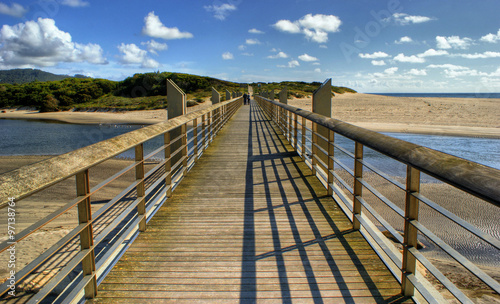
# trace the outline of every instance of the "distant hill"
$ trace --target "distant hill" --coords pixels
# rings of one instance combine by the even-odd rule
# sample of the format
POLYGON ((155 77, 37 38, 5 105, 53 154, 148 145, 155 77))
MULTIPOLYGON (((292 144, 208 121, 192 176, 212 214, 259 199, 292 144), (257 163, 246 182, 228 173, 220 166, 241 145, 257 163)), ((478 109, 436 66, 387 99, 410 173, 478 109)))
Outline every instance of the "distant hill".
POLYGON ((35 81, 45 82, 48 81, 55 81, 62 80, 68 78, 89 78, 85 76, 77 74, 74 77, 66 75, 58 75, 36 69, 14 69, 10 70, 0 70, 0 83, 17 84, 29 83, 35 81))

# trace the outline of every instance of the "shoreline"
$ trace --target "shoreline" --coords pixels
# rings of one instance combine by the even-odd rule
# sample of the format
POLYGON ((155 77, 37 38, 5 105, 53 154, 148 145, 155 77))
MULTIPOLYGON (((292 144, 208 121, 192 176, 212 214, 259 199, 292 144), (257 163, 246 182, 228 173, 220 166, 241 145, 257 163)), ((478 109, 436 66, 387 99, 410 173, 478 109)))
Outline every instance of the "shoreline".
MULTIPOLYGON (((409 133, 418 134, 490 138, 500 139, 500 123, 496 114, 500 105, 500 99, 437 97, 396 97, 358 93, 336 94, 332 99, 332 117, 357 126, 379 132, 409 133)), ((167 113, 166 109, 136 111, 114 112, 74 112, 70 111, 41 113, 31 110, 0 109, 7 113, 0 113, 0 119, 45 120, 76 124, 129 124, 150 125, 167 120, 167 113)), ((290 99, 287 104, 300 108, 312 110, 312 98, 290 99)), ((211 105, 210 100, 201 105, 187 108, 188 113, 211 105)))

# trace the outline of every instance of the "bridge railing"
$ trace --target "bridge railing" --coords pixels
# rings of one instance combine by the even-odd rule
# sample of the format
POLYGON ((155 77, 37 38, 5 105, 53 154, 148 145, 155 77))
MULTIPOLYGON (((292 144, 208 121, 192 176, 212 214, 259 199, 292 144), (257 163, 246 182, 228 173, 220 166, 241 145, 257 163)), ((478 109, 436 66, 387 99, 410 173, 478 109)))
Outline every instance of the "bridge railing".
MULTIPOLYGON (((243 103, 242 98, 238 97, 164 122, 142 128, 71 152, 0 175, 0 203, 4 210, 11 208, 14 213, 13 203, 18 206, 38 192, 73 178, 76 185, 75 199, 65 203, 56 211, 14 235, 11 239, 0 244, 0 253, 9 256, 9 249, 21 247, 24 240, 38 232, 57 218, 75 214, 76 207, 78 216, 74 219, 78 225, 25 267, 18 271, 0 286, 0 295, 5 298, 20 292, 19 286, 27 286, 34 282, 46 282, 25 297, 31 303, 38 303, 48 296, 52 298, 59 296, 62 302, 69 302, 83 297, 92 298, 96 295, 98 283, 124 247, 126 242, 130 240, 140 231, 146 230, 147 223, 158 209, 171 194, 182 178, 202 154, 222 127, 243 103), (133 151, 134 159, 131 164, 91 188, 93 170, 101 163, 114 158, 126 151, 133 151), (126 174, 135 176, 134 181, 113 198, 109 200, 98 210, 92 210, 93 197, 97 196, 112 183, 126 174), (40 278, 48 266, 58 269, 47 278, 40 278), (161 144, 146 154, 145 146, 153 142, 161 144), (174 138, 170 137, 171 131, 181 129, 180 135, 174 138), (59 295, 53 295, 56 288, 61 291, 59 295), (146 173, 145 168, 151 168, 146 173), (176 146, 175 151, 170 148, 176 146)), ((16 254, 22 254, 18 248, 16 254)))
MULTIPOLYGON (((465 234, 464 239, 488 247, 492 256, 500 257, 500 242, 497 231, 485 232, 484 226, 480 229, 423 195, 421 189, 421 172, 462 191, 472 194, 470 201, 454 202, 458 204, 468 204, 472 210, 476 201, 494 209, 498 213, 500 205, 500 170, 495 169, 401 140, 259 96, 254 96, 257 102, 271 120, 275 122, 286 138, 339 204, 351 221, 353 229, 361 232, 402 285, 402 293, 409 296, 418 295, 415 299, 423 299, 430 303, 443 302, 443 297, 417 269, 422 267, 444 286, 453 296, 463 303, 471 303, 470 299, 441 272, 419 249, 418 236, 423 237, 438 250, 479 278, 493 292, 500 293, 500 284, 439 236, 444 231, 432 231, 423 217, 430 213, 441 216, 457 225, 465 234), (375 153, 389 157, 389 166, 398 163, 406 168, 406 176, 396 177, 367 162, 368 156, 375 153), (329 132, 321 134, 317 131, 320 125, 329 132), (394 244, 402 245, 402 251, 394 244), (350 143, 346 149, 345 141, 350 143)), ((441 193, 445 198, 447 193, 441 193)))

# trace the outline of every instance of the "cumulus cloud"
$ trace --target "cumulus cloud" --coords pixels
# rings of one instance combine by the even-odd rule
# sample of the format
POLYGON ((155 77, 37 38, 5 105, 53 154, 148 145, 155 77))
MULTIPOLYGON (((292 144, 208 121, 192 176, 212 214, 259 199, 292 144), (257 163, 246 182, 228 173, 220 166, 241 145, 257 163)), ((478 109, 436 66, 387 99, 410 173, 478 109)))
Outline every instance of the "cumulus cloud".
POLYGON ((144 19, 145 24, 142 30, 142 33, 147 36, 164 39, 166 40, 173 39, 191 38, 194 36, 188 32, 180 32, 177 27, 171 28, 166 27, 160 20, 158 16, 152 10, 144 19))
POLYGON ((245 43, 249 45, 254 45, 261 44, 261 42, 257 39, 246 39, 246 42, 245 43))
POLYGON ((247 32, 254 34, 264 34, 264 32, 254 28, 251 29, 247 32))
POLYGON ((3 67, 28 67, 39 66, 41 67, 54 66, 61 62, 87 62, 97 64, 103 64, 108 63, 103 56, 103 50, 99 45, 90 43, 84 44, 73 42, 70 34, 58 29, 53 19, 46 19, 40 18, 36 21, 29 21, 12 26, 4 25, 0 30, 0 65, 3 67))
POLYGON ((10 15, 11 16, 20 18, 24 16, 27 11, 28 10, 21 5, 17 3, 12 3, 9 7, 8 5, 1 2, 0 3, 0 14, 10 15))
POLYGON ((465 54, 457 54, 453 55, 456 56, 468 59, 481 59, 492 58, 496 58, 500 57, 500 52, 497 52, 487 51, 483 53, 465 54))
POLYGON ((290 61, 289 61, 287 65, 279 65, 276 67, 294 68, 300 66, 300 63, 296 60, 292 60, 290 61))
POLYGON ((223 3, 225 4, 218 5, 214 5, 204 6, 204 7, 206 11, 214 13, 214 17, 219 20, 225 20, 228 15, 233 11, 237 10, 237 8, 235 5, 227 3, 223 3))
POLYGON ((484 42, 495 43, 499 41, 500 41, 500 28, 496 34, 490 33, 480 38, 480 40, 484 42))
POLYGON ((147 56, 147 51, 140 49, 137 45, 133 44, 126 44, 122 43, 118 48, 121 54, 120 61, 124 64, 139 64, 143 68, 156 68, 160 65, 158 62, 152 59, 147 56))
POLYGON ((225 60, 230 60, 234 59, 234 58, 233 54, 229 52, 226 52, 222 54, 222 58, 225 60))
POLYGON ((442 37, 444 36, 436 36, 436 43, 438 48, 443 49, 467 49, 470 45, 472 41, 472 39, 466 37, 462 38, 458 36, 442 37))
POLYGON ((388 75, 392 75, 396 73, 398 71, 398 67, 393 67, 389 68, 385 70, 384 69, 384 73, 388 75))
POLYGON ((402 53, 401 53, 394 57, 394 59, 395 61, 408 63, 421 63, 425 62, 425 60, 424 58, 413 55, 409 56, 406 56, 402 53))
POLYGON ((268 56, 267 58, 272 59, 284 58, 288 58, 288 55, 285 53, 281 51, 277 53, 278 54, 268 56))
POLYGON ((284 32, 297 34, 298 33, 302 33, 308 39, 318 43, 324 43, 328 41, 328 33, 338 32, 339 28, 342 23, 340 19, 336 16, 332 15, 315 14, 317 15, 307 14, 300 19, 295 21, 285 20, 280 20, 273 25, 278 30, 284 32))
POLYGON ((418 76, 426 76, 427 74, 426 70, 424 69, 418 70, 420 69, 412 69, 406 73, 411 75, 418 76))
POLYGON ((367 53, 365 54, 361 53, 360 52, 359 57, 366 59, 371 59, 386 58, 391 56, 387 54, 388 53, 378 51, 380 52, 374 52, 373 54, 369 54, 367 53))
POLYGON ((470 69, 467 67, 450 64, 441 64, 439 65, 433 64, 426 66, 429 68, 439 68, 453 70, 463 70, 470 69))
POLYGON ((396 44, 410 43, 413 42, 412 38, 409 37, 409 36, 406 36, 402 37, 398 40, 395 41, 396 44))
POLYGON ((373 60, 371 61, 372 65, 377 66, 385 66, 386 64, 384 60, 373 60))
POLYGON ((90 3, 86 1, 80 0, 64 0, 60 3, 63 5, 69 6, 72 7, 85 7, 90 5, 90 3))
POLYGON ((148 51, 153 54, 158 55, 157 51, 162 51, 167 50, 168 46, 164 43, 160 43, 154 40, 151 40, 147 42, 141 42, 141 45, 145 45, 146 46, 148 51))
POLYGON ((416 55, 419 57, 425 57, 440 56, 449 55, 449 53, 445 50, 439 50, 429 49, 423 53, 416 55))
POLYGON ((311 62, 318 61, 318 58, 311 56, 307 54, 303 54, 303 55, 298 56, 299 59, 306 62, 311 62))
POLYGON ((391 17, 384 19, 384 21, 389 22, 393 22, 399 25, 403 25, 416 24, 421 23, 428 22, 435 19, 429 17, 423 16, 414 16, 404 13, 394 13, 391 17))

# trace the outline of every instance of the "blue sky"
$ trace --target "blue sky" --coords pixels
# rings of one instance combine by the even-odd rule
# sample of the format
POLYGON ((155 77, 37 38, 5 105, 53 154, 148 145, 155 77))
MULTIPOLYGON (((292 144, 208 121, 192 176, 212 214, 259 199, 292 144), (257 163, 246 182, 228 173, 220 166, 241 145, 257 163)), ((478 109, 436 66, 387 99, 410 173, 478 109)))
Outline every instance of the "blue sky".
POLYGON ((376 1, 372 0, 329 1, 323 0, 267 0, 154 1, 150 0, 135 1, 55 0, 10 1, 0 0, 0 69, 23 68, 38 68, 55 73, 72 75, 76 73, 116 80, 120 80, 133 74, 161 70, 205 75, 238 82, 275 81, 293 80, 321 82, 328 78, 333 78, 333 84, 347 86, 363 92, 500 92, 500 1, 428 0, 415 1, 401 0, 376 1))

